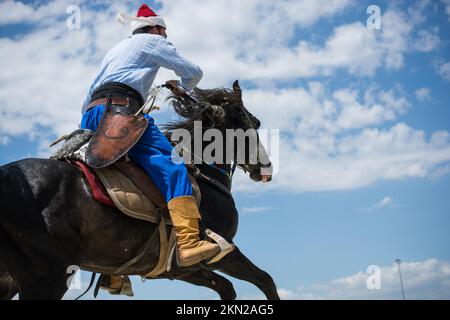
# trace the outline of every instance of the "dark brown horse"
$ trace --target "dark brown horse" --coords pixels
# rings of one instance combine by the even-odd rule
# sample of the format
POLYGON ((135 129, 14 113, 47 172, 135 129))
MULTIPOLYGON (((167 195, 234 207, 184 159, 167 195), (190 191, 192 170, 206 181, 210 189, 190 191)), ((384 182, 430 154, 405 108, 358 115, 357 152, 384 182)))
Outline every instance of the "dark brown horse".
MULTIPOLYGON (((157 234, 157 225, 133 219, 123 214, 115 208, 103 205, 93 200, 90 190, 80 170, 75 166, 66 162, 43 159, 25 159, 0 167, 0 299, 9 299, 19 292, 19 299, 60 299, 68 289, 67 280, 71 275, 67 271, 69 266, 75 265, 84 270, 114 275, 118 268, 143 252, 142 257, 120 274, 143 275, 151 271, 158 261, 159 241, 157 234)), ((258 129, 259 121, 243 106, 240 88, 236 80, 232 90, 197 90, 198 102, 194 103, 178 98, 175 102, 175 109, 186 120, 169 125, 170 129, 189 128, 194 120, 203 121, 205 129, 213 127, 223 131, 227 129, 258 129)), ((233 299, 237 296, 231 282, 213 271, 218 270, 233 277, 253 283, 270 299, 279 299, 272 277, 257 267, 237 248, 219 262, 209 265, 202 263, 186 268, 173 268, 168 272, 161 274, 158 278, 178 279, 197 285, 208 287, 216 291, 222 299, 233 299)), ((202 215, 201 225, 202 233, 207 227, 215 231, 231 242, 237 231, 238 214, 231 194, 203 180, 198 180, 202 195, 200 210, 202 215)), ((198 167, 204 175, 215 178, 226 190, 232 186, 228 175, 232 170, 230 164, 226 164, 220 169, 201 163, 198 167)), ((259 170, 262 164, 244 164, 239 165, 256 181, 262 179, 259 170)))

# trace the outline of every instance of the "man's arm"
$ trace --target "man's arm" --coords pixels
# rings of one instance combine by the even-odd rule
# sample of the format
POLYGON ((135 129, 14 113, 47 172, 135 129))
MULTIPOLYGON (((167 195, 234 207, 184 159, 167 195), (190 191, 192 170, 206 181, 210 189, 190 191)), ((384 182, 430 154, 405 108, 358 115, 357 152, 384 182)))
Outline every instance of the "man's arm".
POLYGON ((174 46, 168 41, 164 38, 158 39, 158 45, 152 53, 155 62, 162 67, 172 70, 182 79, 180 84, 186 91, 190 91, 195 88, 195 87, 201 79, 203 75, 202 71, 200 67, 179 55, 174 46))

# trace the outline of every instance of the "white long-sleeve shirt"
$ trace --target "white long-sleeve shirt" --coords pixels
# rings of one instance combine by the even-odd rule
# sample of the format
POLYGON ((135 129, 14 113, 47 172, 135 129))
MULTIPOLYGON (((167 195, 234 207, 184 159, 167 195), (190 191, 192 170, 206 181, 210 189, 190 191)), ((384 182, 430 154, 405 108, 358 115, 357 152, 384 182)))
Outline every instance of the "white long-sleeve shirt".
POLYGON ((128 85, 140 93, 145 101, 148 96, 149 92, 160 66, 174 71, 181 79, 180 85, 189 92, 196 86, 203 76, 202 70, 196 65, 179 55, 174 46, 165 38, 159 35, 147 34, 137 34, 123 40, 112 48, 106 55, 102 61, 99 74, 95 79, 90 88, 83 104, 82 112, 85 112, 90 101, 92 93, 101 85, 108 82, 119 82, 128 85))

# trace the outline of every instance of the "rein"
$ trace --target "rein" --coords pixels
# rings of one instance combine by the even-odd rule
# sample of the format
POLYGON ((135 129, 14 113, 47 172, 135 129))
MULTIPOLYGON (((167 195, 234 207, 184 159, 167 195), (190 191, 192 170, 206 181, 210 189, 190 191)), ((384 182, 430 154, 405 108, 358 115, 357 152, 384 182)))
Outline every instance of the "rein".
MULTIPOLYGON (((207 163, 201 158, 196 155, 194 154, 196 153, 191 152, 191 155, 195 158, 201 161, 202 164, 207 165, 212 168, 218 171, 223 175, 230 180, 231 183, 236 167, 237 167, 237 164, 234 160, 233 165, 229 166, 231 167, 229 172, 228 172, 223 168, 218 167, 217 165, 213 163, 214 164, 207 163)), ((186 165, 187 167, 191 168, 199 169, 194 165, 196 164, 189 164, 191 165, 186 165)), ((185 147, 184 149, 183 147, 183 151, 186 151, 185 147)))
POLYGON ((195 165, 191 164, 192 165, 186 165, 189 170, 193 176, 197 179, 201 180, 208 183, 226 195, 227 197, 232 198, 231 190, 218 180, 213 177, 208 176, 201 172, 199 168, 195 165))

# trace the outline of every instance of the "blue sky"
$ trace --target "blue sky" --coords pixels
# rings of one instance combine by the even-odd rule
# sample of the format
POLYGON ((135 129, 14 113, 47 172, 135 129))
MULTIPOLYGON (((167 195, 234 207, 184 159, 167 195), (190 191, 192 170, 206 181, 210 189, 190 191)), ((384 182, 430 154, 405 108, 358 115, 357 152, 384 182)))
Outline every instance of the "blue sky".
MULTIPOLYGON (((450 184, 450 0, 398 1, 302 0, 267 3, 260 1, 218 1, 169 0, 149 3, 167 20, 169 38, 180 52, 202 67, 204 75, 199 87, 229 87, 234 79, 241 79, 246 106, 262 121, 264 128, 280 130, 279 169, 271 185, 257 185, 241 173, 236 176, 233 189, 240 215, 240 225, 235 241, 250 259, 273 276, 283 298, 298 299, 355 299, 376 298, 397 299, 401 296, 394 259, 401 258, 407 297, 450 299, 450 200, 448 196, 450 184), (366 8, 373 3, 381 8, 381 30, 368 30, 366 8), (381 267, 381 290, 367 290, 367 269, 371 264, 381 267)), ((130 33, 113 20, 118 11, 133 14, 141 3, 134 1, 3 1, 0 6, 0 165, 26 157, 45 157, 49 155, 48 142, 77 126, 84 95, 108 49, 130 33), (72 4, 79 5, 82 19, 79 31, 66 28, 67 7, 72 4)), ((218 295, 207 289, 169 280, 154 280, 143 283, 137 278, 132 281, 138 299, 215 299, 218 295)), ((261 293, 250 284, 231 278, 239 298, 262 298, 261 293)), ((165 108, 153 115, 160 124, 174 117, 171 111, 165 108)), ((169 71, 161 70, 155 84, 175 76, 169 71)), ((87 284, 90 275, 82 273, 83 284, 87 284)), ((100 298, 117 299, 102 292, 100 298)))

